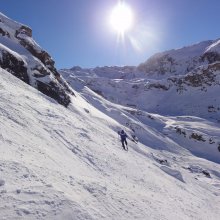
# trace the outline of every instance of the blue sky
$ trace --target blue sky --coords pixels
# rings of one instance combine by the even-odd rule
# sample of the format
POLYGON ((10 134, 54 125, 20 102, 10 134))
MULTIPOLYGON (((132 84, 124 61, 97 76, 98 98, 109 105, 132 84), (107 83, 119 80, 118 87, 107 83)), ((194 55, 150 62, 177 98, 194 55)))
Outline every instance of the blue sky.
POLYGON ((33 38, 55 59, 57 69, 68 68, 78 65, 83 67, 87 67, 121 65, 137 65, 145 60, 150 56, 157 52, 181 47, 205 40, 220 38, 219 28, 220 14, 220 0, 124 0, 132 9, 135 19, 133 28, 125 35, 124 40, 118 41, 117 34, 112 29, 109 24, 109 16, 113 7, 117 4, 118 0, 18 0, 0 0, 0 11, 9 17, 31 27, 33 31, 33 38))

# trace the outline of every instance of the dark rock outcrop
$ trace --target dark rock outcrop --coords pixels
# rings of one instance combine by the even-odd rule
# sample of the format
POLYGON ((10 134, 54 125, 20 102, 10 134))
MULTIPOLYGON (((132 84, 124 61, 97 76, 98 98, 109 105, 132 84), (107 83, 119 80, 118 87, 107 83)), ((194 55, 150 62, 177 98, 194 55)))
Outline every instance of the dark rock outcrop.
POLYGON ((0 59, 0 66, 4 69, 11 73, 15 76, 17 77, 26 83, 30 84, 29 83, 29 78, 27 73, 27 69, 24 62, 25 61, 19 60, 12 54, 7 51, 2 51, 2 59, 0 59))
POLYGON ((29 39, 22 36, 25 35, 29 37, 32 37, 32 31, 29 27, 22 25, 15 33, 15 37, 19 40, 20 44, 26 48, 30 53, 41 61, 49 70, 53 71, 55 75, 59 75, 59 74, 54 66, 55 62, 54 61, 49 54, 45 51, 38 48, 36 48, 36 46, 29 41, 27 40, 29 39))
POLYGON ((217 61, 220 61, 220 54, 216 52, 208 52, 204 54, 201 58, 204 63, 206 60, 207 60, 209 64, 213 63, 217 61))
POLYGON ((48 84, 45 83, 37 80, 37 84, 39 91, 40 91, 44 94, 56 100, 57 100, 57 102, 67 107, 71 100, 70 101, 70 96, 66 94, 64 90, 58 86, 56 82, 52 81, 48 84))
POLYGON ((0 30, 0 35, 10 37, 10 34, 6 31, 4 31, 1 27, 0 30))
POLYGON ((217 77, 216 71, 220 71, 220 63, 218 62, 210 64, 207 68, 206 68, 194 70, 193 72, 182 77, 177 78, 173 77, 168 79, 168 81, 171 81, 176 86, 178 91, 181 92, 186 89, 187 86, 193 87, 197 87, 203 90, 207 87, 209 87, 215 85, 220 85, 220 82, 216 79, 217 77))

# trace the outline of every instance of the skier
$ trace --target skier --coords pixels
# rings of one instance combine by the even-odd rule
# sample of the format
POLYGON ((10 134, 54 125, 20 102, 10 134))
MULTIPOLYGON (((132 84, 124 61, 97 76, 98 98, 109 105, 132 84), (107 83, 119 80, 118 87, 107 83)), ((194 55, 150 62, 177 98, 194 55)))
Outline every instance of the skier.
POLYGON ((126 149, 125 145, 125 143, 127 147, 127 142, 126 138, 128 137, 126 133, 125 134, 124 130, 120 130, 122 131, 118 131, 119 136, 120 135, 122 146, 124 150, 128 150, 128 146, 126 149))

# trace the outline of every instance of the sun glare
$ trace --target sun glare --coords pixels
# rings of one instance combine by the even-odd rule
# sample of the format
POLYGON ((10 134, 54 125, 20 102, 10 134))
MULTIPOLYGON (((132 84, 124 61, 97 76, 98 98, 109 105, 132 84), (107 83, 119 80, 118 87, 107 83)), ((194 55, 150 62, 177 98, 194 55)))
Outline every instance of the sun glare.
POLYGON ((122 35, 132 27, 133 21, 133 14, 131 8, 123 2, 119 2, 115 7, 112 12, 110 18, 110 23, 112 27, 118 34, 122 35))

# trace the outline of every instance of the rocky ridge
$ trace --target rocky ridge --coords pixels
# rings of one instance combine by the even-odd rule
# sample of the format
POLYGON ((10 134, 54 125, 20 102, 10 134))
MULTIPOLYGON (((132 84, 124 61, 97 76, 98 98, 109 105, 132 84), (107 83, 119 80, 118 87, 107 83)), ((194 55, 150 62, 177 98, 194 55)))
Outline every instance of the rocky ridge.
POLYGON ((0 67, 6 70, 14 75, 23 81, 34 87, 46 95, 54 99, 59 103, 67 107, 70 102, 70 95, 74 95, 73 91, 59 73, 54 66, 55 62, 48 53, 44 50, 33 40, 32 35, 32 30, 27 26, 16 22, 7 17, 0 12, 0 67))

